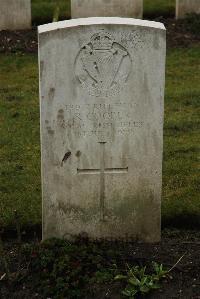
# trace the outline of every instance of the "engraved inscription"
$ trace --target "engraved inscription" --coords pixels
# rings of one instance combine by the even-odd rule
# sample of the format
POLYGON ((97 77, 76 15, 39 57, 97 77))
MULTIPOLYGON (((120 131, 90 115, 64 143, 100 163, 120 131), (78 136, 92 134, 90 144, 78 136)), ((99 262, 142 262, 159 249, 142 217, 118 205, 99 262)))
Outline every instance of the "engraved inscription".
POLYGON ((108 97, 113 95, 119 92, 126 82, 129 76, 131 69, 132 64, 130 55, 126 49, 121 45, 115 41, 111 34, 103 31, 95 34, 91 37, 90 42, 83 46, 79 52, 76 59, 75 64, 75 72, 76 76, 82 87, 88 91, 90 95, 98 97, 108 97))
POLYGON ((110 140, 116 136, 130 136, 134 135, 137 131, 143 129, 145 124, 145 120, 138 118, 137 110, 138 104, 131 102, 114 102, 111 104, 88 104, 84 103, 78 104, 70 104, 64 105, 57 110, 56 119, 52 119, 51 124, 46 122, 46 127, 48 131, 51 125, 52 130, 56 130, 55 126, 60 129, 64 130, 69 135, 73 134, 75 137, 81 138, 94 137, 97 141, 101 141, 110 140))

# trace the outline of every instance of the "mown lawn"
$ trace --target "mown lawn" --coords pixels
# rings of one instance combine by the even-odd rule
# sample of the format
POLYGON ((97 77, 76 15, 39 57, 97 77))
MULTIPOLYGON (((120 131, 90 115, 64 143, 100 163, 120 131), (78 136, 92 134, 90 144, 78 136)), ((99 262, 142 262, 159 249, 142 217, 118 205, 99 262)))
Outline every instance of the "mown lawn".
POLYGON ((60 20, 69 19, 71 14, 70 9, 71 11, 70 6, 71 0, 31 0, 32 6, 32 24, 35 25, 42 24, 50 22, 52 22, 55 11, 55 9, 58 5, 59 9, 59 18, 60 20))
POLYGON ((162 16, 165 17, 169 16, 171 17, 175 16, 175 4, 176 0, 143 0, 144 6, 144 18, 153 17, 158 17, 162 16))
MULTIPOLYGON (((33 25, 35 25, 47 23, 52 21, 56 6, 58 6, 60 10, 59 17, 60 20, 66 19, 70 18, 70 0, 32 0, 32 17, 33 25)), ((148 18, 162 16, 174 16, 175 14, 175 0, 144 0, 144 18, 148 18)))
MULTIPOLYGON (((40 173, 40 154, 39 121, 38 76, 37 55, 8 54, 10 55, 0 54, 0 61, 0 143, 0 225, 9 227, 14 224, 13 212, 16 208, 22 216, 21 220, 23 225, 41 224, 41 196, 40 173)), ((200 63, 200 48, 194 47, 189 49, 172 49, 168 51, 165 106, 164 154, 163 183, 163 205, 162 214, 163 224, 180 224, 185 225, 189 223, 200 226, 200 210, 198 172, 199 131, 198 133, 200 109, 199 105, 200 99, 199 71, 200 63)))
POLYGON ((164 152, 164 166, 163 173, 164 177, 163 184, 163 220, 170 224, 180 222, 184 224, 200 224, 200 192, 198 159, 200 151, 200 136, 199 132, 200 126, 200 86, 199 82, 200 78, 199 74, 200 68, 200 47, 188 49, 176 49, 169 51, 167 59, 167 68, 165 106, 164 152))
POLYGON ((23 223, 38 223, 41 218, 40 207, 41 209, 40 163, 39 125, 39 111, 38 88, 37 60, 36 56, 28 55, 9 55, 1 54, 0 59, 0 117, 0 121, 1 125, 0 130, 0 185, 0 216, 0 220, 5 224, 11 224, 13 220, 13 210, 16 209, 23 214, 23 223))

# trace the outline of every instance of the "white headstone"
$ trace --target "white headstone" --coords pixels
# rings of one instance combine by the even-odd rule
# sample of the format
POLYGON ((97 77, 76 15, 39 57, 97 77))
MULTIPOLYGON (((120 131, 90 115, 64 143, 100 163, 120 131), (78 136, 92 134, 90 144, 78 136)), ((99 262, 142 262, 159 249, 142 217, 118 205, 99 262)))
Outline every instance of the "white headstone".
POLYGON ((142 18, 143 14, 143 0, 71 0, 71 14, 72 18, 96 17, 125 17, 142 18))
POLYGON ((23 29, 27 29, 31 28, 31 0, 0 0, 0 30, 12 30, 23 29))
POLYGON ((187 15, 186 14, 192 13, 196 13, 200 14, 200 0, 176 0, 176 19, 183 18, 187 15))
POLYGON ((56 237, 70 238, 71 235, 86 234, 91 238, 137 239, 149 242, 159 241, 160 237, 160 214, 162 175, 163 130, 163 113, 166 39, 164 26, 160 23, 132 19, 114 18, 89 18, 60 22, 39 26, 40 93, 41 112, 42 174, 43 196, 43 238, 56 237))

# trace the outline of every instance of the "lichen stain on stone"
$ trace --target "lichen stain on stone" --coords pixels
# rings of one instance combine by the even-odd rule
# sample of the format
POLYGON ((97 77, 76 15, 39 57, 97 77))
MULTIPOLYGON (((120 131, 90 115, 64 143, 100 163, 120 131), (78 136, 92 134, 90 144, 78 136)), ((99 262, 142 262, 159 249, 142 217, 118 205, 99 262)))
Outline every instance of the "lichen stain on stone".
POLYGON ((133 214, 136 210, 136 206, 135 208, 134 203, 135 203, 133 199, 127 199, 129 200, 124 200, 124 202, 114 208, 114 213, 117 217, 119 219, 122 221, 124 221, 128 218, 130 218, 131 219, 133 214))
POLYGON ((80 223, 81 226, 81 223, 87 223, 92 219, 93 219, 98 216, 99 211, 96 209, 92 207, 90 208, 84 209, 81 207, 80 206, 71 204, 69 205, 61 201, 58 202, 57 211, 60 213, 61 210, 66 216, 67 214, 68 219, 72 221, 73 222, 75 221, 80 223))
POLYGON ((69 151, 66 153, 65 154, 62 160, 61 165, 62 167, 63 165, 68 159, 71 155, 71 152, 69 151))
POLYGON ((68 207, 61 201, 58 202, 58 207, 57 207, 59 212, 62 211, 63 211, 64 214, 67 214, 68 212, 68 207))

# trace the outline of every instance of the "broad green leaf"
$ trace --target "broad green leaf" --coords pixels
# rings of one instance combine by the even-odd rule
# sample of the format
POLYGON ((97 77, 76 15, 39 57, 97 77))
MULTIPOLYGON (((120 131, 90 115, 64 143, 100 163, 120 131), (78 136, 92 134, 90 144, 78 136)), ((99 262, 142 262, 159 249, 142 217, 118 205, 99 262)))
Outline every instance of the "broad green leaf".
POLYGON ((123 275, 118 275, 116 276, 115 276, 114 280, 123 280, 127 279, 127 276, 123 275))
POLYGON ((131 285, 138 286, 141 284, 140 280, 139 280, 135 277, 133 277, 128 280, 128 281, 131 285))
POLYGON ((150 289, 147 285, 144 285, 140 287, 140 291, 143 293, 147 293, 151 290, 150 289))

